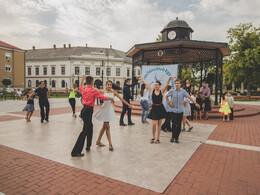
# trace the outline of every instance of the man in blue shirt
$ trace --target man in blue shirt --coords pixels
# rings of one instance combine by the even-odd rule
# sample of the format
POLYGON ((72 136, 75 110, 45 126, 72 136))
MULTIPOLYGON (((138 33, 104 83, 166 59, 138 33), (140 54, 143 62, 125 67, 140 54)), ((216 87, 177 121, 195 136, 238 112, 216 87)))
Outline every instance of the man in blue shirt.
POLYGON ((180 79, 176 79, 174 83, 175 87, 175 89, 171 89, 168 93, 167 92, 166 99, 171 108, 172 116, 172 124, 173 122, 172 131, 172 137, 170 141, 171 142, 179 143, 179 137, 181 130, 181 125, 183 117, 183 108, 184 110, 183 103, 184 97, 189 98, 195 105, 195 106, 199 108, 200 107, 190 96, 187 92, 187 91, 182 88, 181 87, 181 81, 180 79), (171 97, 171 98, 169 101, 169 97, 171 97))
MULTIPOLYGON (((130 103, 130 99, 134 99, 133 98, 131 94, 130 88, 135 86, 136 85, 142 81, 138 82, 135 82, 131 84, 130 85, 130 80, 129 78, 124 81, 123 94, 123 99, 129 103, 130 103)), ((126 124, 124 122, 124 116, 127 110, 128 118, 128 125, 134 125, 134 124, 131 120, 131 108, 130 108, 126 105, 123 102, 123 108, 121 113, 120 122, 120 126, 126 126, 126 124)))

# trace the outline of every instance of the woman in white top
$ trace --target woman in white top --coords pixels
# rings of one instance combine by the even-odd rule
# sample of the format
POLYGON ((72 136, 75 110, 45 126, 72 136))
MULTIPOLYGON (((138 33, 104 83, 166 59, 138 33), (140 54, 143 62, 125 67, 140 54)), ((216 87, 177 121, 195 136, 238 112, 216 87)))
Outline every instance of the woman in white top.
POLYGON ((141 87, 140 96, 141 94, 140 102, 142 109, 141 120, 142 118, 142 123, 148 123, 147 120, 146 121, 149 111, 149 102, 148 104, 149 96, 149 91, 146 85, 144 84, 142 84, 141 87))
MULTIPOLYGON (((103 125, 100 131, 98 138, 95 145, 102 146, 100 147, 105 146, 101 141, 101 139, 105 131, 106 131, 107 138, 109 143, 109 150, 112 151, 114 150, 111 139, 110 131, 110 127, 109 122, 115 120, 117 120, 116 114, 115 114, 113 106, 111 101, 107 100, 105 100, 101 108, 95 112, 93 116, 98 120, 103 121, 103 125)), ((107 81, 106 84, 106 90, 102 91, 99 90, 99 92, 104 94, 104 96, 113 98, 114 96, 118 97, 121 101, 129 107, 131 108, 132 106, 127 102, 115 91, 112 89, 120 89, 120 87, 112 83, 112 81, 107 81)))

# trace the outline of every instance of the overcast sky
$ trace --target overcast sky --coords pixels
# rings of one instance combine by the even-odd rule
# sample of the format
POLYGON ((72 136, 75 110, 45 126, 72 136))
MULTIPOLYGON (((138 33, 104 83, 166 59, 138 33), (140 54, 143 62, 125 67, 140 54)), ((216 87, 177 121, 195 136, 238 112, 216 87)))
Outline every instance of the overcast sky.
POLYGON ((149 42, 154 42, 157 36, 166 24, 177 17, 181 20, 185 20, 194 30, 193 36, 193 40, 201 40, 227 42, 227 31, 230 27, 234 27, 242 22, 253 22, 254 26, 259 26, 260 22, 260 0, 154 0, 0 0, 0 40, 24 49, 30 49, 34 45, 38 48, 48 48, 55 44, 59 47, 69 43, 73 46, 84 46, 87 42, 88 46, 97 47, 108 47, 113 44, 113 48, 125 51, 129 50, 134 44, 149 42))

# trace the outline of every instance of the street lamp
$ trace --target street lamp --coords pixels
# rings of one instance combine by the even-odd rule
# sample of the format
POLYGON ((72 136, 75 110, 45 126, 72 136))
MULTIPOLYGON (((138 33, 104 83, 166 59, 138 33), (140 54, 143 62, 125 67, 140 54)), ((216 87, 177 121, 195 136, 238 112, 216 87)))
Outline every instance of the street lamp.
MULTIPOLYGON (((109 68, 109 49, 106 49, 106 57, 107 57, 107 68, 109 68)), ((109 75, 107 74, 107 80, 109 80, 109 75)), ((110 71, 111 72, 111 71, 110 71)), ((108 73, 108 72, 107 73, 108 73)))
POLYGON ((104 60, 103 59, 100 66, 101 68, 101 76, 102 82, 102 86, 104 89, 103 82, 104 71, 105 65, 104 60))

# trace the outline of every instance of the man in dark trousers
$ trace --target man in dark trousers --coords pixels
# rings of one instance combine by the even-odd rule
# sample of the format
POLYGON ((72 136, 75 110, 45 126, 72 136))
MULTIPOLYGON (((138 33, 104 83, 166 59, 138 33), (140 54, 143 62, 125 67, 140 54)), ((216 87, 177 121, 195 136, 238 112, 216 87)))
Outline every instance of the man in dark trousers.
MULTIPOLYGON (((124 81, 123 94, 123 99, 129 103, 130 103, 130 99, 134 99, 133 98, 131 95, 131 93, 130 88, 135 86, 136 85, 142 81, 134 82, 131 84, 130 85, 130 80, 132 79, 128 78, 124 81)), ((134 125, 134 124, 131 120, 131 108, 130 108, 125 104, 123 102, 123 108, 121 113, 120 122, 120 126, 127 126, 124 122, 124 116, 127 110, 128 114, 128 125, 134 125)))
POLYGON ((41 122, 42 124, 44 120, 47 122, 49 122, 49 111, 50 107, 48 99, 50 95, 49 91, 48 90, 45 86, 45 85, 44 81, 40 81, 39 86, 40 87, 35 90, 36 95, 39 97, 39 104, 41 112, 41 122), (44 109, 45 107, 45 111, 44 109))
POLYGON ((82 95, 82 101, 83 107, 81 111, 81 117, 83 120, 83 129, 81 133, 79 135, 71 154, 72 157, 81 157, 85 154, 81 153, 84 146, 85 140, 87 136, 87 145, 86 150, 89 151, 91 146, 93 133, 93 127, 92 120, 93 110, 95 103, 95 99, 97 98, 101 100, 109 100, 113 101, 113 98, 106 97, 101 94, 95 89, 92 87, 94 83, 93 78, 94 77, 83 75, 79 89, 82 95), (83 87, 84 80, 86 80, 86 87, 83 87))

